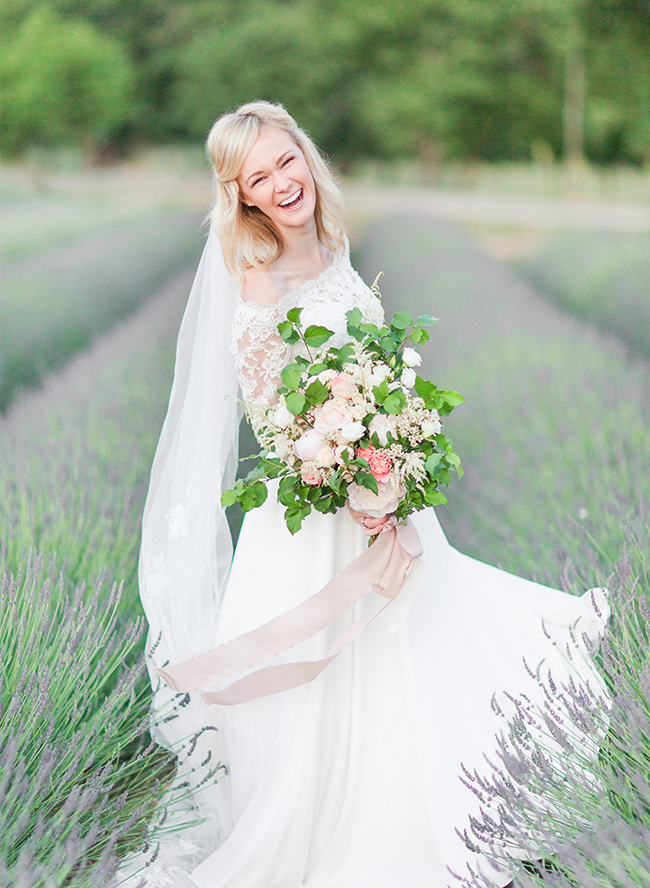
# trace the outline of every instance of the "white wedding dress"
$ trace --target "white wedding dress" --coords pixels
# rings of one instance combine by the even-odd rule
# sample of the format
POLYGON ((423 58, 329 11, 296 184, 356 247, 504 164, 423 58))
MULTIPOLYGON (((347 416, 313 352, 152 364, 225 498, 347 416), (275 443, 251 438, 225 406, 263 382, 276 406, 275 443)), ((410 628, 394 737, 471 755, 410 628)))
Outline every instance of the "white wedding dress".
MULTIPOLYGON (((483 754, 495 759, 496 735, 504 726, 490 704, 495 693, 525 694, 534 705, 542 700, 540 689, 525 667, 549 669, 559 684, 577 667, 585 679, 598 685, 587 650, 568 661, 565 650, 571 624, 596 643, 609 609, 603 592, 574 597, 509 574, 461 554, 448 544, 432 508, 411 517, 421 537, 427 574, 412 602, 398 598, 316 680, 294 689, 238 705, 205 707, 205 721, 216 726, 213 749, 230 773, 213 789, 208 823, 216 848, 200 864, 163 866, 164 854, 148 872, 151 886, 195 885, 199 888, 444 888, 458 884, 449 871, 465 876, 478 860, 458 836, 478 809, 478 800, 461 780, 462 768, 487 770, 483 754)), ((287 530, 273 489, 264 505, 245 516, 215 633, 215 645, 249 631, 313 595, 367 547, 367 538, 344 509, 336 515, 311 514, 294 537, 287 530)), ((382 306, 341 253, 323 273, 274 305, 238 302, 232 338, 242 393, 253 414, 271 400, 291 352, 278 336, 277 324, 292 306, 303 307, 302 324, 320 323, 335 331, 334 345, 346 340, 346 311, 358 305, 368 321, 382 322, 382 306)), ((334 634, 374 605, 366 598, 335 625, 283 655, 280 661, 313 659, 324 655, 334 634)), ((501 873, 494 883, 504 885, 510 879, 501 873)), ((184 846, 191 850, 191 830, 184 846)))

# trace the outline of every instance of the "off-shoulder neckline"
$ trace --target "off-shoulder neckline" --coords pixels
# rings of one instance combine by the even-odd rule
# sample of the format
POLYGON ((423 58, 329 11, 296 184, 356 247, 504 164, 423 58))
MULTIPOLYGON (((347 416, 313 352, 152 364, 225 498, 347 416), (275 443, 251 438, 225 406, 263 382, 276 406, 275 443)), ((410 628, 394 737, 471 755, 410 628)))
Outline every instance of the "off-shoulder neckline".
POLYGON ((276 302, 263 303, 252 300, 245 300, 241 298, 241 289, 237 297, 239 303, 248 306, 253 306, 258 309, 276 308, 282 305, 286 300, 301 295, 306 290, 319 282, 335 268, 341 265, 344 259, 346 254, 345 250, 341 250, 333 255, 330 263, 320 272, 315 276, 306 280, 302 285, 295 290, 289 291, 286 293, 276 302))

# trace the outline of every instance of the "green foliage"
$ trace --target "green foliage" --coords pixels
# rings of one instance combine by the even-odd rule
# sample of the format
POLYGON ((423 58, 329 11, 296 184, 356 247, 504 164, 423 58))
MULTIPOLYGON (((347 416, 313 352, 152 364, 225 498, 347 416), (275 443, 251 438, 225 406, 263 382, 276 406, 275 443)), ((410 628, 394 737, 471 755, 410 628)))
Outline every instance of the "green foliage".
POLYGON ((431 168, 445 158, 527 159, 540 144, 561 155, 567 97, 566 60, 579 56, 586 76, 586 106, 582 115, 587 153, 596 160, 641 163, 650 157, 650 71, 646 62, 650 41, 650 15, 642 3, 607 0, 520 0, 508 3, 487 3, 481 0, 357 0, 353 3, 328 0, 219 0, 144 0, 132 5, 110 0, 7 0, 0 14, 0 25, 11 66, 30 88, 19 89, 7 107, 32 108, 7 131, 7 148, 15 149, 55 128, 52 138, 79 139, 78 116, 63 128, 41 120, 42 133, 33 131, 35 93, 50 97, 54 116, 67 120, 72 112, 60 110, 63 99, 42 83, 41 69, 61 80, 60 68, 53 64, 51 47, 60 36, 62 47, 77 45, 80 59, 88 60, 87 47, 95 47, 95 72, 78 79, 104 84, 95 90, 106 108, 102 115, 86 116, 91 138, 122 138, 129 132, 150 138, 183 137, 202 140, 217 114, 256 97, 283 102, 326 150, 345 161, 364 156, 418 157, 431 168), (50 21, 48 32, 39 36, 45 59, 28 72, 27 22, 50 21), (115 65, 112 99, 105 98, 104 73, 110 57, 115 65), (122 59, 107 49, 120 43, 122 59), (20 58, 12 48, 17 41, 22 48, 20 58), (125 59, 137 61, 135 70, 125 59))
POLYGON ((47 6, 38 6, 29 13, 19 26, 11 43, 5 47, 1 64, 4 98, 3 151, 16 153, 28 143, 48 144, 66 142, 98 143, 107 138, 131 116, 134 72, 126 50, 120 42, 103 34, 83 20, 65 21, 47 6))

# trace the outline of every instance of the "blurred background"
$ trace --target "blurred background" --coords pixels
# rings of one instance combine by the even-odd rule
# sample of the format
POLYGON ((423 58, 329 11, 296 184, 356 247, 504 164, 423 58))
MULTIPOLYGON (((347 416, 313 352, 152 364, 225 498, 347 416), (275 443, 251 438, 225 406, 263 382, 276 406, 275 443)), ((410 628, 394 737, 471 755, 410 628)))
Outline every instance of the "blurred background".
POLYGON ((255 97, 282 101, 345 171, 354 171, 367 158, 418 158, 427 182, 435 181, 436 169, 447 161, 564 161, 641 166, 650 160, 650 4, 645 0, 335 0, 68 0, 4 0, 0 17, 3 48, 4 113, 3 152, 15 157, 36 146, 75 146, 89 164, 121 160, 140 147, 153 144, 198 145, 218 113, 255 97))

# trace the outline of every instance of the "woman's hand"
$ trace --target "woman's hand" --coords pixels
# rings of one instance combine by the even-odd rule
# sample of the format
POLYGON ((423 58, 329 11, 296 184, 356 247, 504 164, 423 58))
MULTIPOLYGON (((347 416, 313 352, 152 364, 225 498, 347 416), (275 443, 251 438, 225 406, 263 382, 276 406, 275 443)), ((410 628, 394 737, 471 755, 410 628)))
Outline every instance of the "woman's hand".
POLYGON ((392 518, 392 514, 387 514, 380 518, 374 518, 362 512, 358 512, 352 509, 348 503, 347 507, 354 521, 362 527, 367 536, 374 536, 380 533, 385 529, 390 529, 394 524, 392 518))

